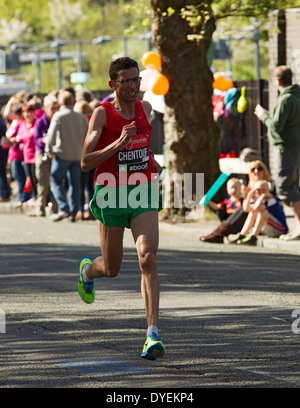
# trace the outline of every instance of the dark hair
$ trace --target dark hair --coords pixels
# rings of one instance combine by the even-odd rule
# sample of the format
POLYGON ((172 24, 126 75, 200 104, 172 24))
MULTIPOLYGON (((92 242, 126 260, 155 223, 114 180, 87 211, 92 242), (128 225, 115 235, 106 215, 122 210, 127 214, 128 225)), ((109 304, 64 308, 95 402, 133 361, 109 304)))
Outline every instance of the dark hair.
POLYGON ((135 68, 139 71, 138 63, 134 60, 129 57, 121 57, 111 62, 109 69, 109 75, 111 80, 116 80, 120 71, 122 70, 126 70, 131 68, 135 68))
POLYGON ((278 66, 276 69, 275 74, 276 72, 276 78, 280 81, 281 85, 286 86, 292 85, 292 71, 289 67, 285 66, 278 66))

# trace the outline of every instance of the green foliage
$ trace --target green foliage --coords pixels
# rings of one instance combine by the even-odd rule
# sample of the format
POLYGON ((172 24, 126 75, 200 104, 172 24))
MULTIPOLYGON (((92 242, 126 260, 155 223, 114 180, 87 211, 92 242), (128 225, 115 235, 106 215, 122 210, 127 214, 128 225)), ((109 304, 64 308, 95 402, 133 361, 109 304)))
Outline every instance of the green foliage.
POLYGON ((290 8, 297 5, 297 0, 217 0, 212 2, 212 8, 215 15, 217 19, 226 17, 230 16, 259 17, 266 16, 270 10, 286 8, 290 8))
MULTIPOLYGON (((130 34, 145 33, 151 26, 151 6, 157 2, 146 0, 38 0, 25 0, 0 0, 1 17, 0 22, 0 46, 8 47, 13 43, 25 43, 29 45, 44 44, 55 39, 58 34, 65 40, 78 40, 89 41, 101 35, 109 35, 117 39, 108 43, 100 45, 83 44, 83 50, 86 54, 85 68, 90 70, 91 76, 90 82, 86 85, 92 89, 99 88, 107 88, 107 67, 113 56, 119 55, 124 52, 123 36, 128 34, 127 49, 128 54, 140 61, 143 54, 147 49, 147 43, 133 38, 130 34)), ((175 11, 176 2, 171 0, 158 3, 166 5, 165 9, 161 10, 162 15, 166 18, 172 17, 175 12, 180 12, 181 18, 185 19, 192 31, 188 39, 200 42, 205 34, 206 23, 209 18, 216 18, 218 27, 222 27, 219 34, 224 36, 224 25, 227 20, 227 26, 243 30, 244 26, 249 24, 249 16, 259 16, 263 25, 270 9, 283 8, 297 6, 298 0, 223 0, 191 2, 187 1, 185 6, 175 11)), ((41 70, 41 83, 43 92, 56 88, 56 63, 45 63, 41 70)), ((237 75, 246 76, 251 76, 253 62, 245 62, 244 67, 233 61, 233 67, 237 75)), ((77 70, 77 61, 63 61, 64 85, 68 80, 69 74, 77 70)), ((28 78, 30 83, 34 84, 35 74, 35 66, 23 66, 22 71, 28 78)), ((76 46, 69 45, 68 50, 76 51, 76 46)), ((63 46, 62 51, 68 49, 63 46)), ((263 31, 262 38, 266 37, 263 31)))
MULTIPOLYGON (((12 43, 23 43, 33 46, 37 44, 45 45, 53 41, 59 34, 62 40, 71 41, 83 40, 83 52, 87 55, 84 67, 91 75, 90 81, 85 85, 91 89, 108 89, 108 79, 107 68, 113 56, 121 55, 125 52, 124 33, 134 22, 139 25, 139 17, 124 12, 123 1, 117 0, 40 0, 37 7, 37 0, 28 0, 24 3, 20 0, 0 0, 1 17, 0 24, 0 46, 9 48, 12 43), (108 35, 113 37, 113 41, 99 45, 93 45, 88 42, 102 35, 108 35), (1 34, 1 23, 5 20, 2 36, 1 34), (18 27, 18 35, 12 36, 11 31, 17 32, 18 27), (14 31, 9 27, 15 27, 14 31)), ((57 71, 55 62, 48 62, 41 65, 41 92, 47 92, 57 87, 57 71)), ((127 52, 139 61, 141 56, 147 49, 146 41, 140 41, 129 37, 127 43, 127 52)), ((76 59, 72 60, 62 61, 63 85, 68 84, 70 73, 78 70, 76 59)), ((21 73, 25 75, 28 81, 34 87, 36 66, 22 66, 21 73)), ((77 52, 77 44, 62 47, 61 52, 70 51, 77 52)), ((41 51, 54 51, 56 49, 42 46, 41 51)), ((145 28, 141 27, 140 33, 145 33, 145 28)))

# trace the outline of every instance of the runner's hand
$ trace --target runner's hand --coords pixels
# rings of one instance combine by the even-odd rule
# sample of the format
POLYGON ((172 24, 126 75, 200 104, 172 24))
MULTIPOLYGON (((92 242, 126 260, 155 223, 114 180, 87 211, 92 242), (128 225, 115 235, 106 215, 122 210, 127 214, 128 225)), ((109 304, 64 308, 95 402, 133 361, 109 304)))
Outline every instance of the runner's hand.
POLYGON ((119 140, 121 145, 120 147, 122 148, 128 144, 131 140, 131 138, 135 136, 136 134, 137 129, 136 126, 136 122, 134 121, 129 124, 124 126, 121 133, 119 140))

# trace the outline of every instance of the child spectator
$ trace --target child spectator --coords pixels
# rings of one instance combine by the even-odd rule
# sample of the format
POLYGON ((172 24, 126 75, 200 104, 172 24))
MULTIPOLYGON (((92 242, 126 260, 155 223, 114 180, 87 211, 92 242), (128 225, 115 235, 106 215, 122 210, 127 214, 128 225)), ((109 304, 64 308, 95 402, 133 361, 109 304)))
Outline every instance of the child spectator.
POLYGON ((227 218, 241 206, 241 185, 239 181, 235 176, 227 181, 227 193, 229 197, 225 198, 224 200, 217 204, 210 200, 208 203, 209 207, 216 211, 217 214, 220 221, 226 220, 227 218))
POLYGON ((248 213, 248 215, 244 225, 239 235, 230 242, 242 245, 256 245, 257 241, 257 236, 261 233, 270 237, 278 237, 282 234, 286 234, 288 230, 285 214, 278 198, 273 195, 270 191, 267 180, 260 180, 255 183, 243 203, 243 210, 248 213), (249 233, 252 228, 251 235, 249 233))

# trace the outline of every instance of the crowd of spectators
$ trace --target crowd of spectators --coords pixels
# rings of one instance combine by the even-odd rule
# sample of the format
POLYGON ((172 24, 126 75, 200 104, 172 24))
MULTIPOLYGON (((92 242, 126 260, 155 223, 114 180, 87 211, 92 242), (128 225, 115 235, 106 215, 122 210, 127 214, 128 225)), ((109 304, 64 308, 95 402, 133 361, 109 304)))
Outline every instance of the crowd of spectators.
MULTIPOLYGON (((93 110, 99 105, 100 101, 87 89, 76 90, 72 87, 66 87, 60 90, 55 90, 46 95, 43 100, 33 93, 28 93, 21 91, 11 96, 5 105, 1 106, 0 126, 0 203, 10 201, 17 208, 30 206, 32 211, 28 213, 32 216, 43 217, 49 214, 54 222, 64 218, 60 216, 62 212, 58 190, 63 189, 67 204, 64 213, 71 221, 95 219, 89 210, 87 204, 93 195, 94 189, 94 170, 84 174, 80 167, 80 153, 82 145, 93 110), (67 164, 60 180, 56 180, 57 161, 63 154, 61 147, 63 141, 62 136, 66 140, 72 140, 73 154, 69 161, 73 166, 67 164), (76 123, 75 129, 66 127, 62 132, 61 128, 70 114, 72 118, 72 123, 76 123), (79 183, 73 186, 74 177, 73 169, 76 163, 76 170, 79 175, 79 183), (13 192, 17 193, 17 198, 13 197, 13 192), (50 134, 51 136, 51 145, 49 142, 50 134), (73 187, 76 188, 75 196, 73 187)), ((62 164, 66 164, 64 159, 62 164)))

